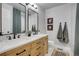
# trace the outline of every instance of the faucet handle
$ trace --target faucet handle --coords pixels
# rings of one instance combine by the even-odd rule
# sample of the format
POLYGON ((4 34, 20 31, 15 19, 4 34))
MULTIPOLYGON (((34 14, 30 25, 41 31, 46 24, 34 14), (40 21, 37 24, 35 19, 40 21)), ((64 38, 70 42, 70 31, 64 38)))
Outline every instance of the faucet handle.
POLYGON ((14 39, 16 39, 16 33, 14 33, 13 38, 14 39))
POLYGON ((18 35, 17 38, 20 38, 20 35, 18 35))
POLYGON ((8 39, 11 40, 11 36, 8 36, 8 39))

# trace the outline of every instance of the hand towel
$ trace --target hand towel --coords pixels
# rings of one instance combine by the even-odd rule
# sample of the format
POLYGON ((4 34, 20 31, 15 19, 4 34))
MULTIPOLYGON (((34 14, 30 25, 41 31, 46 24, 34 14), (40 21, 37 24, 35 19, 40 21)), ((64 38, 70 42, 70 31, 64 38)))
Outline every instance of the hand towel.
POLYGON ((60 23, 58 31, 57 38, 61 43, 62 41, 63 35, 62 34, 62 30, 61 21, 60 23))
POLYGON ((67 25, 66 21, 64 26, 63 33, 63 41, 64 43, 68 43, 69 41, 68 31, 67 25))

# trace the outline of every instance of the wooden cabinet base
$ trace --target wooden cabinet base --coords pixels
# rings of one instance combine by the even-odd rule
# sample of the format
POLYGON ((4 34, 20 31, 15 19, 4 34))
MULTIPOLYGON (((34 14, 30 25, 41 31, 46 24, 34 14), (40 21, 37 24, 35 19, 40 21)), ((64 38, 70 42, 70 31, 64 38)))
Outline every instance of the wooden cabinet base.
POLYGON ((21 46, 8 51, 1 54, 0 55, 1 56, 43 56, 48 53, 48 36, 44 36, 46 37, 43 37, 34 41, 27 44, 21 46))

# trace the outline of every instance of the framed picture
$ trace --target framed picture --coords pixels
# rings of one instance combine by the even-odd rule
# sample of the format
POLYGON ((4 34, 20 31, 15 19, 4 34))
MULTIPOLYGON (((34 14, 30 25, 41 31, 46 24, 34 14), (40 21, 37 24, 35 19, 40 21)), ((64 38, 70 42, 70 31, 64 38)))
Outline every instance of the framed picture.
POLYGON ((47 24, 53 24, 53 18, 48 18, 47 20, 47 24))
POLYGON ((49 31, 53 30, 53 25, 47 25, 47 30, 49 31))

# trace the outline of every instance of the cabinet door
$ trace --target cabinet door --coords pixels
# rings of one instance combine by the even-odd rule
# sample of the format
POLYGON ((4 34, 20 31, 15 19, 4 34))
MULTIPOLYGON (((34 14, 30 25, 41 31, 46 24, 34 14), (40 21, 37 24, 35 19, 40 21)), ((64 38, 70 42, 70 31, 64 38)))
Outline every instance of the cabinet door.
POLYGON ((32 43, 32 49, 31 47, 32 51, 31 49, 31 55, 34 56, 42 56, 48 53, 48 37, 46 36, 47 37, 40 38, 40 39, 33 42, 32 43))
POLYGON ((40 50, 39 50, 41 47, 41 42, 38 38, 38 40, 32 42, 31 54, 33 56, 38 56, 40 54, 40 50))
POLYGON ((44 56, 44 48, 43 44, 44 44, 43 38, 38 39, 41 41, 40 44, 39 55, 40 56, 44 56))
POLYGON ((48 37, 44 37, 46 38, 43 38, 43 42, 44 54, 47 54, 48 52, 48 37))
POLYGON ((28 44, 24 47, 26 48, 27 56, 31 56, 31 45, 32 47, 31 43, 28 44))

